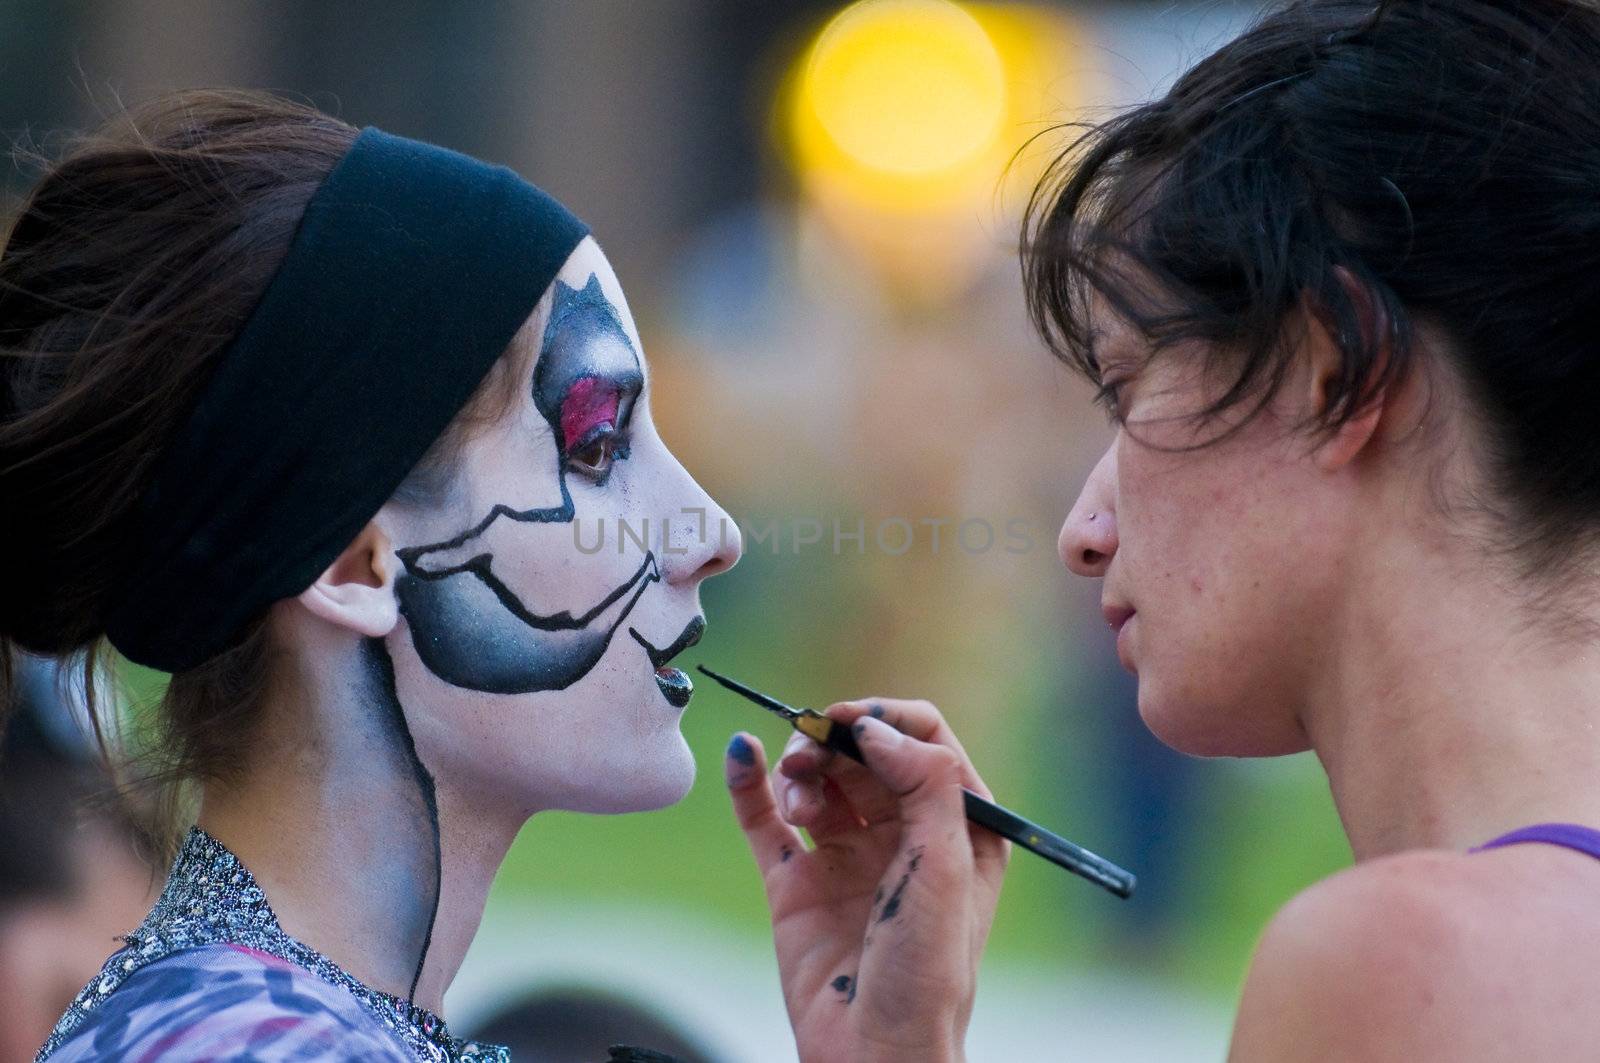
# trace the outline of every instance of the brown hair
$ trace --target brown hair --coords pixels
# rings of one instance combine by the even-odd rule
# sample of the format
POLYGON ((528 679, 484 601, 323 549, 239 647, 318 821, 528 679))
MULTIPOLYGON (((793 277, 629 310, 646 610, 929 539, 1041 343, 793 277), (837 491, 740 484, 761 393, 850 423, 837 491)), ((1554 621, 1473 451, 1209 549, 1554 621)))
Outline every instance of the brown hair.
MULTIPOLYGON (((7 515, 0 524, 0 553, 6 560, 5 592, 0 597, 0 723, 12 698, 13 653, 82 654, 84 683, 92 700, 106 661, 103 616, 127 559, 130 516, 157 458, 197 400, 224 348, 248 317, 289 248, 308 200, 358 135, 356 128, 307 106, 261 93, 209 90, 174 93, 112 118, 102 129, 79 138, 44 173, 22 204, 0 255, 0 494, 7 515)), ((148 753, 141 781, 167 784, 230 774, 260 710, 269 670, 270 647, 264 620, 258 620, 238 647, 171 679, 143 743, 148 753)), ((168 812, 175 809, 176 788, 163 784, 168 812)))

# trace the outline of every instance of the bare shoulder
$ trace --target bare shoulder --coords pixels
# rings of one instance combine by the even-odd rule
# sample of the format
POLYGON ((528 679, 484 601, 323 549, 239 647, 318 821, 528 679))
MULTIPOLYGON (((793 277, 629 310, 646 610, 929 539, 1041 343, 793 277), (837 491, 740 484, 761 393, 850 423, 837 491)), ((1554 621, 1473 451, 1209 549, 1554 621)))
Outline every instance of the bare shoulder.
POLYGON ((1238 1063, 1282 1059, 1590 1059, 1600 1032, 1600 1010, 1591 1005, 1600 986, 1595 959, 1600 956, 1600 861, 1546 846, 1522 846, 1481 854, 1416 851, 1369 861, 1314 885, 1286 905, 1266 928, 1253 959, 1235 1028, 1231 1059, 1238 1063))

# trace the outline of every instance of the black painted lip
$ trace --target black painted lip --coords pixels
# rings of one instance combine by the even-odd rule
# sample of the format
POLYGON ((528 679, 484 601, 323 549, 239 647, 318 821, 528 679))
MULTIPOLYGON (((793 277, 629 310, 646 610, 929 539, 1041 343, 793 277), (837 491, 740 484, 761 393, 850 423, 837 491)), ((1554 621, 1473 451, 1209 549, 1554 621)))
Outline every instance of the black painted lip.
POLYGON ((676 708, 682 709, 688 705, 694 691, 692 680, 681 670, 670 666, 657 670, 654 677, 660 690, 667 701, 676 708))
POLYGON ((648 656, 654 669, 658 670, 665 666, 672 658, 700 641, 706 626, 704 618, 697 616, 691 620, 683 631, 673 643, 663 649, 657 649, 634 628, 629 626, 629 633, 644 649, 648 656))

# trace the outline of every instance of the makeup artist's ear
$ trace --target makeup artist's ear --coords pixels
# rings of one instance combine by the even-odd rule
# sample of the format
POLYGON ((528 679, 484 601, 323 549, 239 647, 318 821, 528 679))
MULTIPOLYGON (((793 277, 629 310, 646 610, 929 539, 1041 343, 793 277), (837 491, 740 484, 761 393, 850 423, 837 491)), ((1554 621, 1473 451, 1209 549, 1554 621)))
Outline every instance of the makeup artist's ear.
POLYGON ((394 555, 388 536, 375 522, 369 522, 362 531, 316 581, 298 596, 298 601, 312 614, 325 621, 369 637, 386 637, 398 623, 398 604, 395 589, 394 555))
MULTIPOLYGON (((1306 301, 1304 351, 1309 369, 1306 413, 1313 418, 1327 415, 1331 391, 1342 377, 1347 357, 1339 341, 1339 325, 1330 312, 1306 301)), ((1387 391, 1380 391, 1369 398, 1365 405, 1318 444, 1314 452, 1315 465, 1325 472, 1334 472, 1349 465, 1374 437, 1388 401, 1387 391)), ((1372 292, 1341 265, 1333 271, 1355 311, 1356 323, 1362 335, 1375 344, 1379 361, 1372 372, 1379 374, 1392 354, 1390 319, 1372 292)))

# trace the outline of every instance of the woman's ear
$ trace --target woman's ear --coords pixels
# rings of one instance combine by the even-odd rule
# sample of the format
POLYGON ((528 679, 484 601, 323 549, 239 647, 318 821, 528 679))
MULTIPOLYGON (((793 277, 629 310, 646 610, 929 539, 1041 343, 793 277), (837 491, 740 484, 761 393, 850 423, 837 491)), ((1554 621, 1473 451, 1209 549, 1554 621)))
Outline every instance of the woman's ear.
MULTIPOLYGON (((1329 408, 1331 394, 1343 374, 1346 354, 1336 336, 1336 329, 1328 315, 1318 307, 1308 306, 1306 316, 1305 348, 1309 367, 1308 411, 1314 416, 1324 416, 1329 408)), ((1318 467, 1330 472, 1348 465, 1374 438, 1386 406, 1387 392, 1379 391, 1316 447, 1314 455, 1318 467)), ((1374 368, 1374 374, 1382 373, 1382 362, 1392 355, 1387 337, 1390 333, 1387 317, 1366 288, 1344 267, 1335 267, 1339 281, 1355 308, 1360 328, 1365 336, 1377 338, 1380 365, 1374 368)))
POLYGON ((319 619, 368 637, 381 638, 387 636, 398 623, 398 602, 395 589, 395 573, 393 553, 388 536, 375 522, 369 522, 361 532, 317 580, 297 597, 298 602, 319 619))

